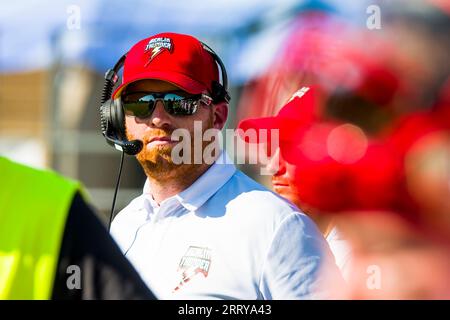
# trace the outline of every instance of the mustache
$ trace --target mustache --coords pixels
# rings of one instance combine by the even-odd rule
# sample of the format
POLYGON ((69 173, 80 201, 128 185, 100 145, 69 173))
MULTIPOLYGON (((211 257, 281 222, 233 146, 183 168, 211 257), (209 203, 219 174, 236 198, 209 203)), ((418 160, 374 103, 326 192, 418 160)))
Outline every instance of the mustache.
POLYGON ((172 133, 173 133, 174 129, 167 130, 161 129, 152 129, 151 132, 146 133, 142 138, 144 144, 148 143, 149 142, 155 137, 171 137, 172 133))

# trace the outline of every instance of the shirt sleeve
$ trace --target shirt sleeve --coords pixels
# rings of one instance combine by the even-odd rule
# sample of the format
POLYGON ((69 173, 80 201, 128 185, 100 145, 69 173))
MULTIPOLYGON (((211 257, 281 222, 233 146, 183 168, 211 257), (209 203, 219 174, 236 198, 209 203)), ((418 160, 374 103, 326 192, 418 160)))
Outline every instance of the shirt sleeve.
POLYGON ((274 299, 322 299, 333 298, 333 289, 337 283, 342 283, 342 279, 329 248, 325 240, 311 220, 306 216, 296 212, 289 215, 282 221, 275 233, 268 250, 263 266, 259 288, 263 299, 269 300, 274 299))
POLYGON ((74 198, 67 218, 53 290, 52 298, 61 300, 100 299, 151 299, 155 298, 126 258, 125 258, 107 230, 92 210, 84 201, 78 193, 74 198), (67 271, 73 270, 70 266, 75 266, 80 273, 81 278, 79 289, 75 286, 69 286, 70 277, 75 274, 67 271))

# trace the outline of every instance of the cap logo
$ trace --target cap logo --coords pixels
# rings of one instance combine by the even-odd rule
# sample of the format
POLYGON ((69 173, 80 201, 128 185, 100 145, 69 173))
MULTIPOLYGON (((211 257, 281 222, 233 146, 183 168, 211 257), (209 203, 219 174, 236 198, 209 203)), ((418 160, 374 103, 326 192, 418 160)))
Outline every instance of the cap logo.
POLYGON ((145 48, 144 52, 150 54, 149 60, 146 62, 145 67, 159 54, 165 50, 172 52, 173 46, 172 41, 170 38, 164 37, 160 37, 156 38, 151 38, 145 48))
POLYGON ((295 98, 300 98, 308 91, 309 91, 310 88, 308 87, 302 87, 302 88, 295 92, 291 97, 288 102, 290 102, 295 98))

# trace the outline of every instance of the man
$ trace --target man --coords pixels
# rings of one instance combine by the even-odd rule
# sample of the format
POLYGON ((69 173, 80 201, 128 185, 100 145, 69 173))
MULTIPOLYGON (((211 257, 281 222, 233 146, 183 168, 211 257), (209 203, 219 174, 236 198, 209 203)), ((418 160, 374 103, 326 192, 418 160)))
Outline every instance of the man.
POLYGON ((119 249, 93 212, 81 197, 79 184, 64 178, 53 172, 33 169, 13 162, 0 156, 0 171, 5 182, 0 185, 0 299, 62 299, 66 300, 93 299, 150 299, 154 297, 127 260, 123 258, 119 249))
MULTIPOLYGON (((185 34, 162 33, 140 41, 128 52, 124 67, 122 83, 113 94, 113 98, 120 99, 124 110, 127 138, 143 140, 144 147, 137 157, 147 176, 142 195, 133 200, 113 221, 112 232, 125 254, 132 262, 144 280, 158 297, 164 299, 294 299, 328 297, 321 274, 324 269, 331 269, 331 273, 338 274, 325 241, 311 220, 295 208, 236 169, 223 153, 216 154, 212 165, 201 156, 204 161, 184 161, 179 164, 174 151, 177 146, 173 133, 181 129, 187 130, 194 146, 199 144, 193 137, 203 136, 194 131, 201 123, 202 133, 209 129, 221 130, 226 122, 228 110, 227 99, 215 93, 219 79, 218 67, 211 53, 196 39, 185 34)), ((201 148, 185 149, 180 154, 194 152, 187 158, 191 160, 206 151, 207 143, 200 141, 201 148)))

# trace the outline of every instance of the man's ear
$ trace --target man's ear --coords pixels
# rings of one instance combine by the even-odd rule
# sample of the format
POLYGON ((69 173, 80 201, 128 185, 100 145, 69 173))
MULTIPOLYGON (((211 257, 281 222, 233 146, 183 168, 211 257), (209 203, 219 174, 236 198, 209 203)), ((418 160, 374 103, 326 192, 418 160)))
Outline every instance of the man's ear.
POLYGON ((227 120, 228 114, 228 104, 225 102, 221 102, 219 103, 214 105, 214 122, 213 124, 215 129, 222 130, 227 120))

